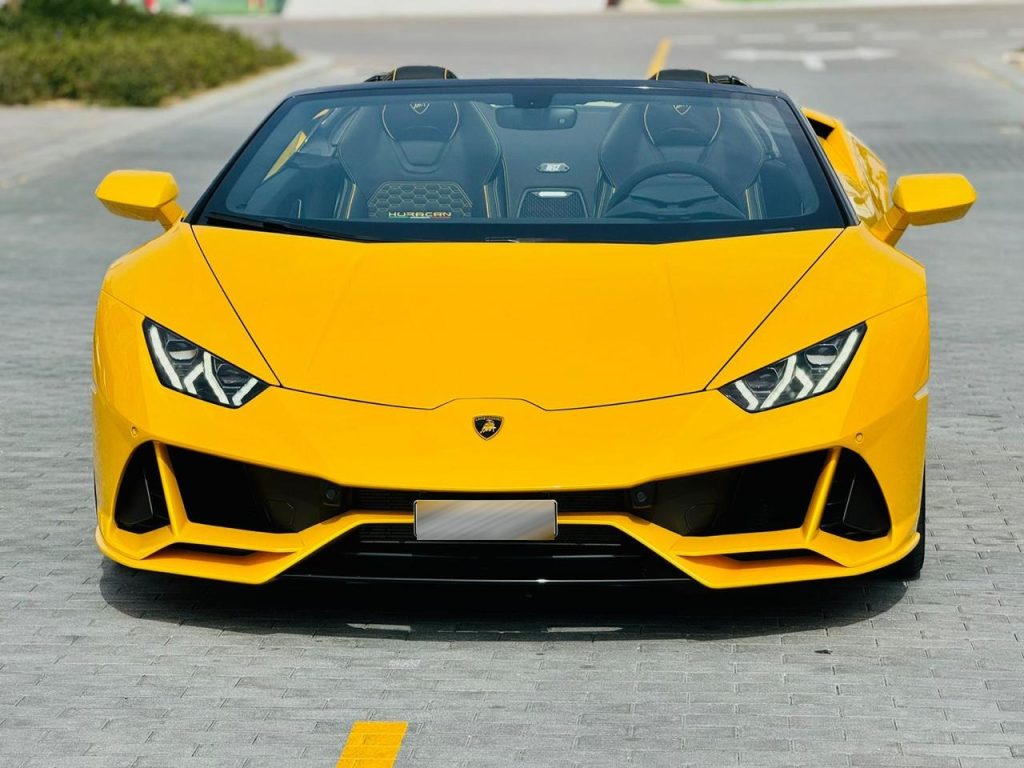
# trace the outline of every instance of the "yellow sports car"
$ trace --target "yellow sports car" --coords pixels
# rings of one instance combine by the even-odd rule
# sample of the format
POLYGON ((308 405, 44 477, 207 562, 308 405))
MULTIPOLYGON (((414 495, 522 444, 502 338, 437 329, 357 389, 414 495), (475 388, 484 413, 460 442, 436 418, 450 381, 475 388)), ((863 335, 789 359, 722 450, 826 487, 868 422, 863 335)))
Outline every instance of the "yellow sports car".
POLYGON ((906 579, 920 572, 925 552, 924 468, 929 366, 928 304, 924 268, 894 247, 907 226, 962 218, 976 197, 966 178, 950 174, 902 177, 890 194, 885 165, 839 121, 731 77, 686 70, 663 71, 652 80, 457 80, 447 69, 408 66, 356 85, 294 93, 271 113, 187 215, 176 202, 176 184, 168 173, 117 170, 102 181, 96 195, 114 214, 159 222, 166 232, 116 262, 105 277, 98 302, 94 352, 96 540, 104 555, 132 568, 258 584, 284 575, 388 580, 625 582, 688 579, 717 588, 839 577, 882 569, 906 579))

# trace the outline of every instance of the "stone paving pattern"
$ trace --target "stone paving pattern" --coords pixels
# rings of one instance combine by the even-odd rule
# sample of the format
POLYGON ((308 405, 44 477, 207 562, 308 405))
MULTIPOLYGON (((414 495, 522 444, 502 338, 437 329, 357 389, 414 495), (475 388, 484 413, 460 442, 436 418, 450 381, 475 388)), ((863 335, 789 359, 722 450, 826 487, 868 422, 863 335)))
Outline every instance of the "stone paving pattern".
POLYGON ((997 768, 1024 765, 1024 335, 1024 244, 1020 185, 1024 168, 1024 90, 1012 72, 988 66, 1024 27, 1024 9, 998 8, 675 16, 494 22, 404 22, 253 27, 299 48, 333 55, 348 80, 402 62, 436 62, 479 74, 639 75, 660 36, 689 35, 669 59, 676 67, 702 63, 787 89, 803 102, 838 113, 890 160, 894 172, 960 169, 974 180, 981 199, 967 221, 910 233, 903 244, 929 267, 933 320, 932 415, 928 465, 929 551, 922 579, 906 584, 876 578, 730 593, 681 590, 392 589, 283 583, 256 590, 131 572, 103 560, 93 545, 89 399, 90 333, 96 292, 106 264, 156 231, 106 215, 90 194, 103 173, 115 167, 155 167, 174 171, 189 203, 286 87, 281 85, 65 159, 57 166, 0 190, 0 764, 3 768, 332 767, 355 720, 409 721, 397 766, 753 766, 997 768), (787 50, 870 44, 896 50, 895 58, 864 64, 836 62, 815 73, 791 61, 740 65, 720 57, 745 34, 775 34, 787 50))

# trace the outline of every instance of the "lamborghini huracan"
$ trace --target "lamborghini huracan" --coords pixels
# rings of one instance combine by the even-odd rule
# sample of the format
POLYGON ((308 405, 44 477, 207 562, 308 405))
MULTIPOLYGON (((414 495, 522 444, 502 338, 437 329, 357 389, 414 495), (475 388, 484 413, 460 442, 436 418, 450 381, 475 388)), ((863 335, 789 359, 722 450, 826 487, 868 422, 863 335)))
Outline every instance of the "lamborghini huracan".
POLYGON ((132 568, 247 583, 297 576, 363 580, 558 582, 692 581, 718 588, 851 576, 881 569, 900 579, 918 575, 925 555, 924 473, 929 371, 928 303, 924 267, 894 247, 908 226, 960 219, 976 199, 969 181, 956 174, 904 176, 890 189, 884 163, 838 120, 731 76, 669 69, 648 80, 460 80, 443 67, 402 67, 360 84, 298 92, 285 99, 251 135, 187 215, 169 173, 117 170, 102 180, 96 195, 113 214, 160 223, 165 232, 112 264, 99 295, 94 338, 94 413, 97 544, 107 557, 132 568))

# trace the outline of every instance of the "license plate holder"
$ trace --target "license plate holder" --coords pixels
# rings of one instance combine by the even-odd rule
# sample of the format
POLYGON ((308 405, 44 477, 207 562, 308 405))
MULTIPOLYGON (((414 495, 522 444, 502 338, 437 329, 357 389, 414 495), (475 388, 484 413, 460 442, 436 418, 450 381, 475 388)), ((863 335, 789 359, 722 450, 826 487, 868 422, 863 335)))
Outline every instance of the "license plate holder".
POLYGON ((557 534, 557 502, 552 499, 431 499, 414 501, 414 532, 416 540, 429 541, 534 541, 553 540, 557 534))

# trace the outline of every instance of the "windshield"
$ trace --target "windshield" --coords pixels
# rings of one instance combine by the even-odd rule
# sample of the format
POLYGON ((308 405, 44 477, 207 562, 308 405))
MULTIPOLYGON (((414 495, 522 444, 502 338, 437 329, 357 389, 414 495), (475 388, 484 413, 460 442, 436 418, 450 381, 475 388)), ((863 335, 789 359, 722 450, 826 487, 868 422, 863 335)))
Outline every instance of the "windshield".
POLYGON ((581 86, 552 83, 463 83, 391 84, 296 96, 285 101, 251 140, 200 205, 194 223, 373 241, 464 241, 523 240, 589 242, 669 242, 844 226, 844 215, 809 136, 788 101, 775 95, 720 87, 581 86))

